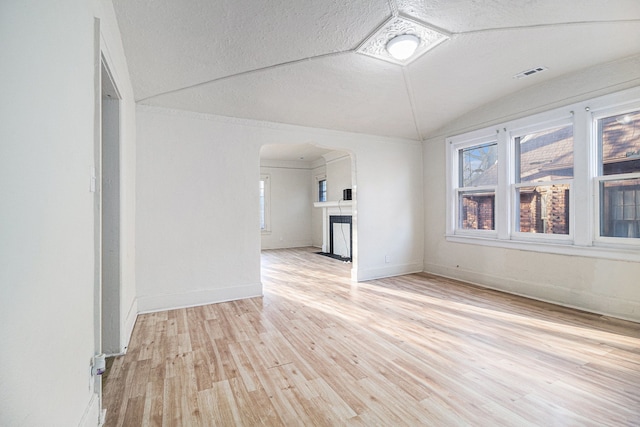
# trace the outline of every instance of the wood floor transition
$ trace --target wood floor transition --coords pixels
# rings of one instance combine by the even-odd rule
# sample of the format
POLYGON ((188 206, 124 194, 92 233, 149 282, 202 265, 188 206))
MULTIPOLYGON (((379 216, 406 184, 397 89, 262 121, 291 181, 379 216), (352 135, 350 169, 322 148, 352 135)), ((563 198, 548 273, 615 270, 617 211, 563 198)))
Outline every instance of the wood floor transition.
POLYGON ((555 306, 427 275, 410 275, 354 284, 348 279, 351 265, 318 255, 311 249, 263 251, 262 258, 264 297, 142 315, 138 318, 127 355, 115 359, 104 387, 104 406, 107 410, 106 426, 326 426, 347 425, 370 426, 501 426, 640 426, 640 325, 555 306))

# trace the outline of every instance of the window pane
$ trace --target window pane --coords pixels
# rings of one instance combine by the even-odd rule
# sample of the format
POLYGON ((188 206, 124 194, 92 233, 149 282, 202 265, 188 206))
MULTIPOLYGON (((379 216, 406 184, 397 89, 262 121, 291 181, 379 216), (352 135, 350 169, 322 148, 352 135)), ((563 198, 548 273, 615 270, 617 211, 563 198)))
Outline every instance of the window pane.
POLYGON ((640 237, 640 178, 603 182, 600 186, 601 226, 600 234, 603 236, 613 237, 636 238, 640 237))
POLYGON ((564 126, 533 133, 515 138, 517 157, 516 167, 517 165, 516 176, 519 182, 529 182, 546 181, 573 177, 573 124, 564 126))
POLYGON ((600 145, 602 156, 602 169, 603 175, 609 175, 627 173, 640 172, 640 111, 604 118, 599 120, 600 140, 600 145))
POLYGON ((519 214, 518 218, 519 222, 519 231, 529 233, 558 234, 569 234, 569 184, 561 185, 532 186, 522 187, 517 189, 517 195, 519 214))
POLYGON ((460 187, 467 187, 489 185, 497 185, 497 142, 466 148, 459 151, 460 187))
POLYGON ((326 196, 326 180, 321 180, 319 181, 318 182, 318 201, 323 202, 327 201, 326 196))
POLYGON ((495 193, 464 192, 466 193, 460 193, 459 200, 459 213, 460 211, 459 226, 461 229, 474 230, 495 230, 495 216, 494 212, 495 206, 495 193))

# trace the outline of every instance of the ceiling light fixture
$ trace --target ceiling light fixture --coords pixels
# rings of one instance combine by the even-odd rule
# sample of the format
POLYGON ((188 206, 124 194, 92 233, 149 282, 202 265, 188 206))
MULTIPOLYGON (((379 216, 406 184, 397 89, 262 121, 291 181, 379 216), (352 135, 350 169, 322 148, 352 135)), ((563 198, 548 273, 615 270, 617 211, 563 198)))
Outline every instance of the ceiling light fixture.
POLYGON ((386 45, 386 49, 395 59, 403 61, 409 58, 414 54, 420 43, 420 38, 412 34, 403 34, 395 37, 388 41, 386 45))
POLYGON ((403 66, 408 64, 441 43, 449 39, 450 35, 443 30, 435 28, 409 17, 401 15, 394 15, 366 38, 356 50, 356 52, 365 55, 403 66), (397 48, 401 53, 396 53, 397 48))

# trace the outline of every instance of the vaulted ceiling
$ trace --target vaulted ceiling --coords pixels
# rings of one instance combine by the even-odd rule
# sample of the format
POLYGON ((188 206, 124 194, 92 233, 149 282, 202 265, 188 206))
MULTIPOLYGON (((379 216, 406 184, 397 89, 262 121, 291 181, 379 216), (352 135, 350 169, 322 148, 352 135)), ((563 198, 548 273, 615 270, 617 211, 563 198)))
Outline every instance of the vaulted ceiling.
POLYGON ((587 67, 640 53, 640 0, 348 0, 113 0, 123 40, 136 100, 143 104, 235 117, 419 140, 459 116, 508 94, 587 67), (399 66, 360 54, 355 51, 363 41, 393 15, 405 16, 449 33, 449 39, 406 66, 399 66), (513 78, 518 73, 539 66, 548 67, 547 71, 521 79, 513 78))

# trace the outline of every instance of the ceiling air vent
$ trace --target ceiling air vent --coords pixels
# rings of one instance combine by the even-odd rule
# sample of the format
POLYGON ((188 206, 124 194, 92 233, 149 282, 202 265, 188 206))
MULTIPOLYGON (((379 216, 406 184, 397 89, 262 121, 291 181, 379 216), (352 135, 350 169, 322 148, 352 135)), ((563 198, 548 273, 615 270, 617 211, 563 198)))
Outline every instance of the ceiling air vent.
POLYGON ((535 74, 548 70, 548 68, 543 66, 539 66, 541 67, 536 67, 522 72, 515 75, 514 78, 520 79, 523 78, 528 77, 535 74))

